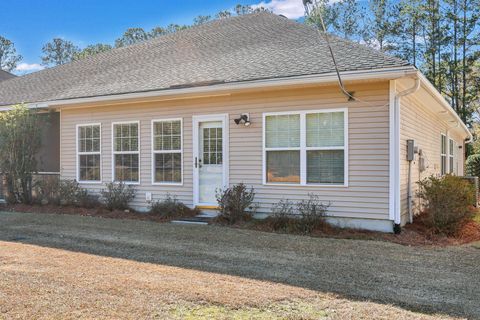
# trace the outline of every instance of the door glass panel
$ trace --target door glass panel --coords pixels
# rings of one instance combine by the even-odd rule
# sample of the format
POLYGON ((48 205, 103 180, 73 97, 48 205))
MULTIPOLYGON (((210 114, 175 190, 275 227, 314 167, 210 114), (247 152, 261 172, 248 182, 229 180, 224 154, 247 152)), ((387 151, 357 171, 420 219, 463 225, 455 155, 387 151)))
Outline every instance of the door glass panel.
POLYGON ((214 121, 210 122, 200 122, 199 127, 199 202, 207 204, 216 204, 216 190, 223 187, 223 129, 221 121, 214 121))

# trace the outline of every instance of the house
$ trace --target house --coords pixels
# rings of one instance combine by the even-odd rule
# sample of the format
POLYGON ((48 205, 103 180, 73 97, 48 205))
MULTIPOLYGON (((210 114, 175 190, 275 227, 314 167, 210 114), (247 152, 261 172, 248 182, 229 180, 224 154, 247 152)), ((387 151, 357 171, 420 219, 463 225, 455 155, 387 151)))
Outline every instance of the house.
MULTIPOLYGON (((307 198, 310 193, 318 195, 322 201, 331 202, 330 221, 339 225, 391 232, 408 221, 410 205, 415 196, 415 182, 424 177, 449 173, 463 175, 465 144, 472 139, 471 133, 445 100, 418 70, 406 62, 361 45, 332 36, 331 42, 343 83, 354 99, 342 93, 326 42, 312 28, 269 13, 260 13, 219 20, 124 48, 115 49, 86 59, 19 77, 0 85, 0 105, 6 110, 16 103, 26 102, 30 107, 57 112, 59 121, 52 129, 59 139, 57 152, 49 152, 51 167, 46 171, 57 171, 62 179, 76 179, 85 187, 97 193, 108 182, 122 180, 134 185, 137 191, 133 206, 137 209, 147 209, 151 200, 163 199, 169 192, 189 206, 210 207, 216 205, 215 189, 242 182, 255 188, 260 213, 268 213, 273 204, 284 198, 295 201, 307 198), (411 161, 406 161, 409 150, 416 150, 411 161), (407 140, 414 140, 411 149, 407 148, 407 140)), ((53 139, 48 139, 44 147, 58 143, 53 139)))
POLYGON ((6 80, 10 79, 15 77, 16 76, 6 71, 0 69, 0 82, 6 80))

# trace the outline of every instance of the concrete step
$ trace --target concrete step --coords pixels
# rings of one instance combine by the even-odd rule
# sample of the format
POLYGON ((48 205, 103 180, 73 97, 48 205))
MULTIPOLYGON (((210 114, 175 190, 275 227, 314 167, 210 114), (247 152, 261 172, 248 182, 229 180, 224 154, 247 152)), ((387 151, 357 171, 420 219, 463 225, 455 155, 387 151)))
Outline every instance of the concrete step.
POLYGON ((216 210, 207 209, 203 209, 197 216, 188 218, 183 218, 171 221, 174 223, 195 224, 200 224, 205 225, 209 223, 210 221, 218 216, 218 211, 216 210))

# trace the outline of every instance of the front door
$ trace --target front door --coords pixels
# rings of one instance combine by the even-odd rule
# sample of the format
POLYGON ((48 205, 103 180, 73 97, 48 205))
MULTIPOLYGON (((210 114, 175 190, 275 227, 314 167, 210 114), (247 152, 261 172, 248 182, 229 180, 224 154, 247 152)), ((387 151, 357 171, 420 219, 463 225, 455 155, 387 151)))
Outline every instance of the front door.
POLYGON ((217 115, 213 116, 195 116, 193 121, 194 135, 194 204, 202 206, 217 206, 216 195, 218 190, 224 188, 227 184, 227 171, 228 153, 227 128, 228 124, 226 115, 217 115))

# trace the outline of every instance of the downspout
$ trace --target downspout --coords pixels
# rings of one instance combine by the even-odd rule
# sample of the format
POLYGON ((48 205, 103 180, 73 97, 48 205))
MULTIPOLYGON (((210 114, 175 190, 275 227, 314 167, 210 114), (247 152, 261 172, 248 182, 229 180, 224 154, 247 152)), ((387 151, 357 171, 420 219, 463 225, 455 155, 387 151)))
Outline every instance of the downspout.
MULTIPOLYGON (((400 106, 401 98, 417 92, 420 87, 421 82, 419 78, 415 77, 414 79, 415 81, 414 85, 410 88, 395 94, 394 103, 394 124, 395 126, 394 131, 395 135, 394 140, 395 144, 395 153, 394 157, 395 161, 395 167, 394 165, 396 183, 395 184, 396 188, 395 192, 394 217, 394 233, 400 233, 401 227, 400 192, 400 106)), ((407 189, 408 209, 410 215, 411 209, 411 183, 410 179, 411 175, 411 165, 409 165, 408 173, 409 179, 407 189)))

